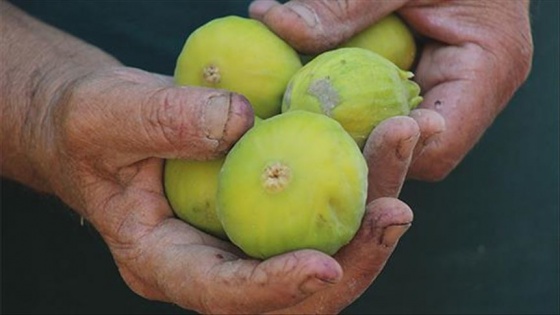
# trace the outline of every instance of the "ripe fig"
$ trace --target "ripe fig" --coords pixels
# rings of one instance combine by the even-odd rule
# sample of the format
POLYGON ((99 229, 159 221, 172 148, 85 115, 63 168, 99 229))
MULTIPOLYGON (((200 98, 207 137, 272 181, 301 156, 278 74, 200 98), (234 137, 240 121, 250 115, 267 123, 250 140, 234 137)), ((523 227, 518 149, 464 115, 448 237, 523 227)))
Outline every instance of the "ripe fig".
POLYGON ((164 174, 164 185, 166 196, 176 216, 182 220, 205 232, 226 240, 227 237, 217 216, 216 211, 216 197, 218 176, 225 158, 209 161, 199 161, 179 159, 169 159, 165 161, 164 174))
POLYGON ((340 48, 321 54, 301 68, 291 79, 283 98, 282 111, 303 110, 324 114, 338 121, 355 140, 361 149, 374 127, 387 118, 398 115, 406 115, 422 101, 419 85, 410 79, 414 76, 412 72, 402 70, 389 60, 371 51, 361 48, 340 48))
POLYGON ((302 66, 299 56, 296 51, 259 21, 234 15, 215 19, 201 26, 190 35, 186 41, 176 63, 174 77, 177 85, 191 85, 225 89, 242 94, 250 101, 257 116, 264 119, 280 113, 283 92, 291 76, 302 66))
MULTIPOLYGON (((173 211, 178 218, 205 232, 222 239, 227 239, 227 236, 217 216, 216 209, 216 204, 218 181, 219 173, 225 160, 225 156, 216 160, 204 161, 200 161, 181 159, 166 159, 164 167, 164 189, 168 200, 173 211)), ((255 116, 254 124, 257 125, 263 120, 255 116)))
POLYGON ((266 119, 247 132, 234 146, 227 156, 219 176, 217 209, 219 219, 230 240, 250 256, 263 259, 297 249, 316 249, 332 255, 351 240, 359 228, 364 213, 367 190, 367 167, 364 157, 355 142, 336 121, 326 116, 305 111, 292 111, 266 119))
POLYGON ((413 64, 416 56, 417 49, 415 39, 413 34, 409 27, 401 20, 397 14, 393 13, 383 18, 363 31, 356 35, 339 47, 356 47, 370 50, 386 58, 395 64, 400 68, 404 70, 409 70, 413 64))

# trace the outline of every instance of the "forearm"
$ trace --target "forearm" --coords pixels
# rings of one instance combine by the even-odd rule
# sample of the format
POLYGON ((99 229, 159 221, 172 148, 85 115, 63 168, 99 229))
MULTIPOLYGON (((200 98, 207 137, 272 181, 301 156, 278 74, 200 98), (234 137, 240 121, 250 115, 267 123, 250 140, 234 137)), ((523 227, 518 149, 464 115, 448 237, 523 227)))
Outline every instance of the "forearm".
POLYGON ((85 73, 103 66, 118 65, 118 61, 96 48, 33 18, 5 1, 0 1, 0 31, 2 38, 0 45, 0 54, 2 58, 2 67, 0 67, 0 80, 1 132, 0 136, 1 152, 1 175, 46 192, 53 192, 45 170, 52 169, 56 160, 52 159, 55 148, 52 143, 56 137, 56 131, 53 127, 57 101, 63 94, 64 86, 71 84, 85 73))

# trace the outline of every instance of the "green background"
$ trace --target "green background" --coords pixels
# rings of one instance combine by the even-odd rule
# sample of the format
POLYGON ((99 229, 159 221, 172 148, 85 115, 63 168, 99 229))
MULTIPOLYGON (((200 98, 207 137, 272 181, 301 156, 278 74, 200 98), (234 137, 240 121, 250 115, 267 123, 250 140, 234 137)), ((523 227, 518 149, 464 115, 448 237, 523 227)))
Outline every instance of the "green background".
MULTIPOLYGON (((418 314, 483 313, 530 314, 559 312, 559 1, 532 1, 531 14, 535 47, 533 68, 529 78, 478 144, 448 178, 438 183, 407 182, 401 197, 415 210, 415 221, 381 275, 365 294, 343 312, 348 314, 367 313, 414 313, 418 314)), ((1 200, 1 313, 114 314, 190 313, 172 305, 145 300, 134 294, 122 281, 104 243, 90 225, 81 226, 79 217, 55 198, 37 194, 15 183, 3 180, 1 200)), ((246 16, 247 1, 125 1, 111 2, 89 1, 13 1, 18 5, 38 17, 105 49, 128 65, 166 74, 172 74, 175 60, 188 34, 210 19, 231 14, 246 16)))

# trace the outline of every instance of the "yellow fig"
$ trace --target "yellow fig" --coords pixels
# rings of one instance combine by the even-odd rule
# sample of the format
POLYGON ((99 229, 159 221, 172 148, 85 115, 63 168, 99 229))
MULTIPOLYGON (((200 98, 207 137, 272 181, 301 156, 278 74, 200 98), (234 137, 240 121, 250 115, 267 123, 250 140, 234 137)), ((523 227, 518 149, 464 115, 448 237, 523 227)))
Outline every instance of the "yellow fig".
POLYGON ((408 115, 411 109, 415 107, 422 101, 419 85, 410 79, 414 76, 412 72, 402 70, 390 61, 376 53, 362 48, 341 48, 323 53, 308 63, 294 74, 288 86, 283 99, 282 111, 303 110, 324 114, 338 121, 362 149, 367 138, 375 126, 387 118, 398 115, 408 115))
MULTIPOLYGON (((175 215, 182 220, 207 233, 226 240, 227 236, 217 216, 216 207, 218 180, 219 173, 225 160, 225 156, 216 160, 204 161, 200 161, 181 159, 166 159, 164 167, 164 188, 166 196, 175 215)), ((263 120, 255 116, 254 124, 257 125, 263 120)))
POLYGON ((416 56, 417 49, 415 39, 411 30, 401 19, 397 14, 393 13, 380 20, 341 45, 340 47, 356 47, 370 50, 386 58, 395 64, 400 68, 404 70, 409 70, 413 64, 416 56))
POLYGON ((188 37, 178 58, 174 74, 176 85, 191 85, 225 89, 242 94, 250 101, 257 116, 264 119, 280 113, 282 95, 291 76, 302 66, 299 56, 296 51, 259 21, 234 15, 215 19, 201 26, 188 37))
POLYGON ((301 249, 316 249, 332 255, 351 240, 359 228, 364 213, 367 190, 367 167, 364 157, 355 142, 336 121, 323 115, 302 111, 293 111, 264 120, 245 134, 234 146, 227 156, 218 179, 217 208, 219 219, 230 240, 250 256, 263 259, 290 251, 301 249))
POLYGON ((216 211, 216 197, 218 176, 225 158, 222 158, 210 161, 198 161, 178 159, 170 159, 166 160, 164 170, 164 185, 166 196, 170 204, 173 211, 177 217, 186 222, 203 231, 223 239, 227 237, 217 216, 216 211))

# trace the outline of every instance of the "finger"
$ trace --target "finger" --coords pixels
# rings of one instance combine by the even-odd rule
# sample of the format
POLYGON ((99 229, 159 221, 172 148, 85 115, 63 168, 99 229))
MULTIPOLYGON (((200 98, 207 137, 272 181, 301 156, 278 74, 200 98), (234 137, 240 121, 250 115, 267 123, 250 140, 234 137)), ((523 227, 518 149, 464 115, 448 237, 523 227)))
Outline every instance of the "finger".
POLYGON ((424 180, 436 181, 445 178, 460 162, 478 141, 484 132, 491 124, 501 109, 505 101, 504 95, 497 93, 495 82, 491 82, 495 74, 485 74, 492 68, 493 58, 480 48, 474 45, 463 47, 442 46, 438 44, 427 44, 417 70, 417 80, 425 92, 423 101, 419 107, 437 112, 445 120, 445 130, 433 136, 411 166, 409 177, 424 180), (450 70, 445 65, 453 65, 450 70))
POLYGON ((230 313, 234 314, 247 313, 255 314, 289 306, 299 302, 311 294, 325 289, 340 281, 342 274, 341 266, 331 256, 312 250, 305 250, 288 253, 262 261, 241 258, 221 242, 214 239, 203 238, 189 229, 187 225, 174 219, 170 219, 163 222, 147 236, 142 238, 141 255, 135 258, 136 269, 133 273, 137 275, 144 274, 145 278, 141 282, 138 293, 149 292, 151 297, 174 303, 185 308, 204 313, 230 313))
POLYGON ((393 198, 380 198, 368 204, 367 211, 360 229, 350 244, 341 249, 335 256, 344 270, 344 276, 340 282, 333 286, 315 294, 296 306, 279 312, 285 314, 337 313, 350 304, 364 292, 381 272, 401 237, 409 228, 413 219, 413 214, 410 208, 402 202, 393 198))
POLYGON ((515 91, 526 79, 531 67, 533 47, 527 1, 502 1, 498 2, 485 2, 475 6, 467 2, 457 2, 452 5, 442 6, 431 6, 416 2, 399 12, 414 30, 430 39, 424 47, 416 72, 416 80, 426 92, 421 107, 436 111, 444 118, 446 126, 445 131, 434 137, 411 166, 410 177, 425 180, 441 180, 448 175, 473 147, 510 99, 515 91))
POLYGON ((420 136, 420 131, 418 125, 414 119, 404 116, 396 116, 388 119, 379 124, 372 132, 368 139, 364 148, 364 155, 368 164, 368 201, 374 200, 381 197, 397 197, 399 194, 407 174, 414 150, 420 136))
POLYGON ((435 140, 437 136, 445 130, 445 121, 443 117, 437 112, 433 110, 425 109, 421 108, 417 108, 410 112, 409 116, 415 120, 419 127, 420 131, 420 137, 417 143, 413 153, 412 162, 422 153, 425 147, 435 140))
MULTIPOLYGON (((69 143, 86 149, 93 146, 97 148, 106 149, 113 159, 118 159, 122 156, 143 158, 147 157, 209 159, 223 154, 253 123, 253 115, 250 103, 242 96, 228 91, 191 87, 174 87, 160 77, 143 71, 125 68, 101 73, 97 77, 78 84, 68 103, 73 105, 67 112, 64 124, 67 134, 73 134, 69 143)), ((129 164, 134 161, 124 161, 129 164)))
POLYGON ((405 0, 391 1, 372 1, 368 0, 348 1, 313 0, 314 1, 293 0, 283 4, 270 0, 255 0, 249 8, 250 16, 261 21, 267 25, 276 33, 300 52, 310 54, 317 53, 332 48, 345 41, 379 19, 400 7, 406 2, 405 0))

